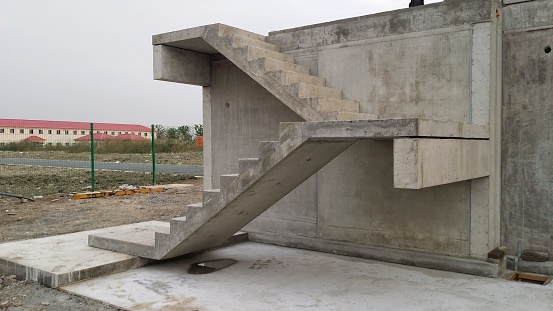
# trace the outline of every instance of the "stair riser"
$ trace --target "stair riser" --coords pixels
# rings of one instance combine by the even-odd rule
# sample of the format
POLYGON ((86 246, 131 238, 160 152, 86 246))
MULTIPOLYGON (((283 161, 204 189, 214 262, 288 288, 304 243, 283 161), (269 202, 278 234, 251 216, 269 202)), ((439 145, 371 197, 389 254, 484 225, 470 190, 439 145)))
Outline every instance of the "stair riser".
POLYGON ((237 180, 239 175, 237 174, 231 174, 227 175, 221 175, 220 178, 220 188, 222 189, 226 188, 232 183, 237 180))
POLYGON ((309 74, 309 68, 302 65, 294 64, 296 63, 285 62, 273 59, 267 58, 263 58, 265 59, 260 59, 261 65, 265 72, 265 73, 273 71, 279 71, 283 70, 288 71, 292 71, 305 74, 309 74))
POLYGON ((268 75, 279 81, 282 85, 286 85, 300 83, 311 84, 320 86, 324 87, 326 83, 324 78, 304 74, 300 74, 296 72, 288 71, 279 71, 275 72, 269 72, 268 75))
POLYGON ((299 84, 297 88, 298 89, 297 93, 298 97, 302 98, 317 97, 321 98, 342 99, 342 92, 336 89, 323 87, 309 84, 299 84))
POLYGON ((263 49, 251 46, 247 46, 247 58, 249 61, 262 58, 270 58, 293 63, 294 61, 294 57, 290 55, 277 52, 270 50, 263 49))
POLYGON ((251 175, 251 170, 258 165, 258 158, 245 158, 243 159, 239 159, 239 177, 242 178, 251 175))
POLYGON ((170 219, 170 234, 174 234, 177 232, 184 230, 184 229, 187 225, 186 217, 178 217, 180 218, 176 218, 170 219))
POLYGON ((327 99, 323 98, 319 98, 314 100, 313 106, 320 112, 348 112, 359 113, 359 104, 355 101, 327 99))
POLYGON ((276 46, 272 44, 266 42, 251 38, 238 35, 233 35, 232 38, 232 47, 235 48, 243 47, 248 46, 253 46, 268 50, 271 50, 276 52, 280 52, 280 49, 276 46))
POLYGON ((205 209, 207 207, 218 204, 220 200, 220 193, 218 190, 217 192, 213 191, 204 191, 203 194, 203 208, 201 209, 205 209))

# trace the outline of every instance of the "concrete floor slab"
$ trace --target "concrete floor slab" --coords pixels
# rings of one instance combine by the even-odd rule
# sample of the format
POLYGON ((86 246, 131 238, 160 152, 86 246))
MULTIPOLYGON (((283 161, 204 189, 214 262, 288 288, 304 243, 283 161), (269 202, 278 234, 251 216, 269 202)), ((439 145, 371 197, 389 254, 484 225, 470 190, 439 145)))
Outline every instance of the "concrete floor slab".
POLYGON ((197 255, 159 263, 113 275, 98 278, 62 287, 63 290, 109 303, 118 307, 130 310, 549 310, 553 304, 553 285, 543 286, 467 275, 385 263, 356 258, 249 242, 204 252, 197 255), (188 275, 187 270, 191 264, 199 261, 222 258, 231 258, 237 260, 236 264, 211 274, 201 275, 188 275))
POLYGON ((120 272, 140 267, 150 262, 150 260, 134 256, 104 250, 88 246, 88 234, 108 232, 116 228, 130 230, 147 226, 164 226, 168 227, 168 223, 155 221, 141 223, 121 226, 68 234, 50 237, 0 244, 0 273, 7 274, 14 274, 20 279, 32 280, 48 287, 56 287, 66 284, 104 275, 120 272))

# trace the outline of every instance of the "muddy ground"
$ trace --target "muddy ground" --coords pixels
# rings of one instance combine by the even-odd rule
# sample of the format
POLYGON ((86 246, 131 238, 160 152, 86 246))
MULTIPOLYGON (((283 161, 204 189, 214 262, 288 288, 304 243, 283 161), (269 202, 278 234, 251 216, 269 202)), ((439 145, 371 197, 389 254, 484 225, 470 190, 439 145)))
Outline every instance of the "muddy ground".
MULTIPOLYGON (((90 161, 90 153, 86 152, 72 153, 61 151, 24 151, 20 152, 14 151, 0 151, 0 158, 28 158, 37 159, 60 160, 90 161)), ((161 164, 186 165, 202 165, 203 161, 203 152, 200 150, 196 151, 192 150, 192 151, 177 153, 156 153, 156 163, 161 164)), ((149 153, 140 154, 96 153, 95 156, 95 161, 100 162, 110 162, 131 163, 151 163, 152 158, 149 153)))
MULTIPOLYGON (((201 179, 182 180, 181 183, 192 184, 189 188, 177 188, 157 193, 76 200, 65 194, 50 195, 34 202, 14 199, 0 199, 0 243, 43 237, 151 220, 167 221, 172 218, 184 215, 186 205, 201 202, 203 184, 201 179)), ((16 280, 11 276, 0 275, 0 310, 20 311, 25 310, 33 311, 41 310, 71 311, 75 310, 94 311, 106 311, 119 310, 98 302, 40 286, 31 282, 16 280)))

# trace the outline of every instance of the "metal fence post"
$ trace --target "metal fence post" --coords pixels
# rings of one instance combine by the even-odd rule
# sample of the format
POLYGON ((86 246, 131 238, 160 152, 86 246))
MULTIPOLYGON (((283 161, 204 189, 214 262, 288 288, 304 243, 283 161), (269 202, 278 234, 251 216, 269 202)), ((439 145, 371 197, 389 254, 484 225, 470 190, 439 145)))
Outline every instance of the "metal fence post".
POLYGON ((152 148, 151 146, 152 162, 152 185, 155 185, 156 183, 156 159, 155 155, 156 151, 155 146, 155 129, 153 123, 151 126, 151 140, 152 148))
POLYGON ((91 187, 93 193, 95 190, 95 177, 94 158, 94 132, 93 134, 94 128, 93 123, 90 123, 90 139, 91 145, 90 149, 91 155, 91 187))

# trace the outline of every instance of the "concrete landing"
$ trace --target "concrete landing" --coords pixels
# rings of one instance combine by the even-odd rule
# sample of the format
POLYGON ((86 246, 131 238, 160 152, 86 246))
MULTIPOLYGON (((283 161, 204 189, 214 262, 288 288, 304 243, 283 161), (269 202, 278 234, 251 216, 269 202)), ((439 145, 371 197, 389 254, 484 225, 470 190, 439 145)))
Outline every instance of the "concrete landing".
POLYGON ((143 266, 151 261, 147 259, 100 249, 88 247, 88 235, 105 233, 116 229, 134 231, 147 227, 155 226, 168 228, 168 223, 156 221, 148 222, 101 229, 36 239, 0 244, 0 273, 16 275, 18 279, 31 280, 43 285, 54 288, 59 286, 92 278, 120 272, 143 266))
POLYGON ((241 244, 209 251, 189 257, 154 264, 130 271, 65 286, 62 290, 99 300, 127 310, 549 310, 553 303, 552 284, 545 286, 445 272, 385 263, 362 259, 255 243, 247 242, 241 244), (211 274, 193 275, 187 273, 189 266, 198 261, 231 258, 237 260, 236 264, 211 274))

